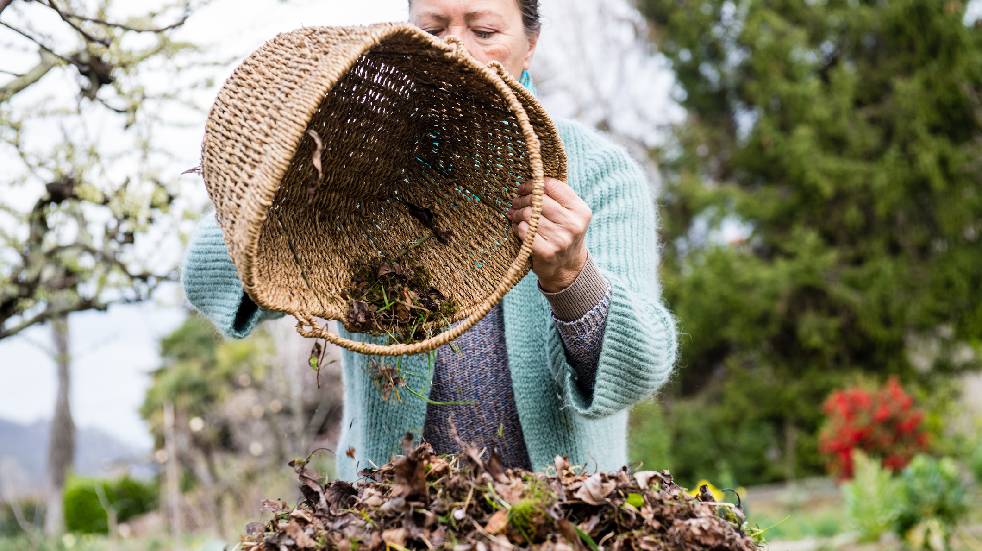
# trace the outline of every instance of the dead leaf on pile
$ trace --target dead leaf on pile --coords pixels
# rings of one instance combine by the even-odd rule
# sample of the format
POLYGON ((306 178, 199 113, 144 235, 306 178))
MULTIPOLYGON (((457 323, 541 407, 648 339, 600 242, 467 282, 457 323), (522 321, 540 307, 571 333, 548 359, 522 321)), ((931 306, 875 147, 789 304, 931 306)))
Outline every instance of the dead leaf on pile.
POLYGON ((275 513, 289 510, 287 503, 280 499, 265 499, 261 501, 260 509, 264 512, 270 512, 275 513))
POLYGON ((382 532, 382 540, 387 544, 393 546, 397 546, 401 548, 405 548, 408 532, 405 527, 399 527, 401 528, 389 529, 382 532))
POLYGON ((556 471, 556 476, 563 485, 570 484, 577 479, 577 474, 571 467, 567 458, 560 456, 555 456, 554 464, 556 471))
POLYGON ((497 483, 507 483, 509 480, 505 472, 505 468, 499 455, 493 449, 485 466, 487 471, 497 483))
POLYGON ((325 487, 324 494, 325 499, 329 507, 330 513, 335 515, 340 514, 350 506, 356 500, 358 492, 351 483, 341 480, 337 480, 330 483, 325 487))
POLYGON ((391 514, 400 513, 408 509, 408 504, 405 498, 400 496, 398 497, 391 498, 384 502, 380 508, 380 511, 385 514, 391 514))
POLYGON ((499 534, 504 531, 508 524, 508 510, 501 509, 494 513, 489 519, 485 527, 485 531, 493 535, 499 534))
POLYGON ((521 500, 525 492, 526 487, 525 482, 519 478, 505 481, 506 482, 498 482, 494 484, 494 488, 498 495, 505 501, 511 504, 514 504, 521 500))
POLYGON ((308 524, 313 522, 313 515, 309 512, 302 509, 296 509, 290 513, 290 517, 298 520, 302 520, 308 524))
POLYGON ((324 494, 324 489, 320 482, 320 478, 318 473, 306 468, 307 462, 303 460, 295 459, 289 462, 289 466, 293 467, 299 479, 301 492, 309 504, 317 510, 324 511, 328 511, 328 506, 324 494))
POLYGON ((600 473, 594 473, 591 477, 584 481, 580 487, 573 495, 587 503, 593 505, 600 505, 606 502, 606 497, 616 488, 616 483, 612 481, 604 482, 600 473))
POLYGON ((300 549, 310 549, 318 547, 316 542, 306 534, 303 528, 295 521, 290 521, 285 528, 285 532, 289 537, 293 539, 296 545, 300 549))

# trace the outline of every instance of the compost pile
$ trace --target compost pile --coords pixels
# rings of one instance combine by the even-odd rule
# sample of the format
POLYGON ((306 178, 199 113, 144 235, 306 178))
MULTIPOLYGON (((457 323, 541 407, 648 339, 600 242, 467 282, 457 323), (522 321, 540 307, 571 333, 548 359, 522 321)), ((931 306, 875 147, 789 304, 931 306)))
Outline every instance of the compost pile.
POLYGON ((458 311, 457 305, 432 286, 423 268, 412 267, 403 259, 391 261, 381 261, 358 268, 354 272, 351 284, 347 292, 348 308, 344 322, 349 331, 390 337, 394 342, 405 343, 418 342, 431 336, 433 324, 449 326, 451 317, 458 311))
POLYGON ((362 478, 355 485, 340 480, 324 484, 303 460, 290 462, 299 477, 303 499, 294 509, 281 500, 264 501, 264 510, 274 515, 268 523, 250 523, 240 543, 243 551, 330 549, 471 549, 492 551, 519 548, 595 551, 601 549, 679 550, 683 549, 752 550, 757 548, 752 538, 743 532, 743 514, 730 503, 715 503, 706 491, 697 499, 675 484, 667 471, 588 473, 557 457, 554 470, 544 474, 504 468, 496 455, 486 459, 473 447, 456 456, 435 455, 427 443, 411 449, 407 440, 405 453, 379 469, 362 471, 362 478))

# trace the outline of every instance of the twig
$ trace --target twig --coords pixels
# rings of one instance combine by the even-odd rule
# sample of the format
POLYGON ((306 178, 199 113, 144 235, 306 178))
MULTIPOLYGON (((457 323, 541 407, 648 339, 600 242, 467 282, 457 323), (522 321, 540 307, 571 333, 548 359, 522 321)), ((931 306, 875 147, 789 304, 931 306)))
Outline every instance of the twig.
POLYGON ((168 31, 183 25, 191 15, 190 7, 185 5, 185 9, 180 19, 168 25, 157 28, 141 28, 121 23, 113 22, 97 18, 89 17, 71 13, 65 13, 65 17, 71 18, 80 21, 89 22, 105 26, 133 32, 140 32, 159 33, 168 31))
POLYGON ((11 327, 0 327, 0 340, 14 335, 27 328, 68 314, 80 310, 88 310, 105 311, 110 305, 96 302, 92 299, 82 299, 71 306, 62 308, 49 308, 11 327))
POLYGON ((476 400, 466 401, 460 401, 442 402, 434 401, 425 396, 420 392, 415 390, 407 384, 404 388, 414 396, 425 402, 429 405, 442 406, 459 406, 474 405, 478 403, 476 400))
POLYGON ((110 538, 116 538, 118 534, 118 513, 116 509, 109 501, 102 483, 97 481, 93 487, 94 489, 101 507, 103 508, 107 515, 107 520, 109 531, 110 538))
POLYGON ((53 0, 48 0, 47 5, 66 23, 80 34, 84 38, 88 41, 98 43, 108 48, 111 44, 111 43, 108 39, 96 37, 86 31, 68 17, 65 13, 60 10, 53 0))
POLYGON ((0 88, 0 102, 4 102, 35 83, 45 76, 48 72, 58 66, 59 62, 59 58, 53 56, 43 49, 41 59, 31 70, 19 76, 0 88))
POLYGON ((44 51, 67 63, 74 65, 74 62, 70 59, 63 56, 54 51, 38 39, 25 32, 2 21, 0 21, 0 25, 13 31, 23 37, 33 42, 44 51))

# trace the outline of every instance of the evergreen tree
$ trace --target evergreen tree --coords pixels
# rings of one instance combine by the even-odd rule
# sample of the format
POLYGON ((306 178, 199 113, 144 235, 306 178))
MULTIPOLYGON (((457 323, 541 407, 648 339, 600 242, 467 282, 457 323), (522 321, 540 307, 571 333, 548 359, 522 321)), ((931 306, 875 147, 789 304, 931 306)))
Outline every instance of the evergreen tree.
POLYGON ((772 445, 781 451, 787 477, 820 468, 814 442, 825 394, 852 374, 897 375, 929 385, 941 375, 979 367, 982 336, 982 35, 978 22, 965 22, 966 4, 953 0, 808 1, 752 0, 639 0, 639 7, 651 23, 654 43, 671 62, 678 80, 678 99, 689 113, 671 145, 658 152, 665 173, 665 291, 686 336, 678 391, 685 396, 708 386, 731 423, 755 420, 773 428, 772 445), (736 225, 746 231, 739 239, 726 239, 722 229, 736 225))

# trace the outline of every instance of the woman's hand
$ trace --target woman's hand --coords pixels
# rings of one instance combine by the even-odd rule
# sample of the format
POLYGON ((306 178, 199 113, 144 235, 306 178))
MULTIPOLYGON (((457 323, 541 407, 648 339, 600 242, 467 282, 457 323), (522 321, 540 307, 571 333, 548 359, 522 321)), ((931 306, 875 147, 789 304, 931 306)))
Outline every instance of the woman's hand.
MULTIPOLYGON (((566 183, 546 176, 542 213, 539 220, 538 231, 532 244, 532 269, 538 277, 541 288, 547 292, 558 292, 571 285, 587 261, 588 253, 584 239, 592 216, 591 209, 566 183)), ((527 234, 532 211, 531 202, 531 183, 523 183, 518 190, 518 195, 508 213, 513 230, 520 239, 524 240, 527 234)))

